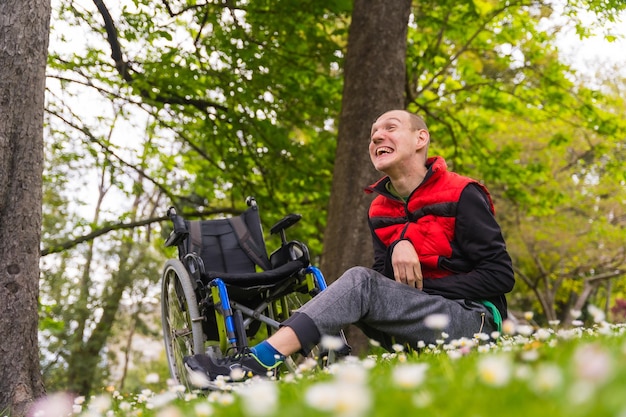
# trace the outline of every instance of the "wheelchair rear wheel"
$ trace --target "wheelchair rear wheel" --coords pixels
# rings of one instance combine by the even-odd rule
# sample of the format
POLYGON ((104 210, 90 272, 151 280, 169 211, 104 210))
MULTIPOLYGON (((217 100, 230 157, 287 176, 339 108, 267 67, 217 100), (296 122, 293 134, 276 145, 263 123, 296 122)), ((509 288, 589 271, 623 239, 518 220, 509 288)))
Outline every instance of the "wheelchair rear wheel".
POLYGON ((166 354, 171 376, 174 381, 185 386, 189 389, 191 388, 183 362, 183 357, 204 352, 204 344, 205 338, 202 326, 202 319, 199 312, 197 299, 190 276, 181 261, 177 259, 171 259, 166 262, 162 278, 162 285, 161 314, 166 354))

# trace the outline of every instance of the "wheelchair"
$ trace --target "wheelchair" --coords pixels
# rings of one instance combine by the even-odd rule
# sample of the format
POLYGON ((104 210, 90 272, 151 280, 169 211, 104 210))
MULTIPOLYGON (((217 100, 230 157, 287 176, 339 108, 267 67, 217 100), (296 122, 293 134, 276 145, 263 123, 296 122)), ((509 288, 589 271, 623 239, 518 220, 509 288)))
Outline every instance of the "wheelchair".
MULTIPOLYGON (((297 223, 302 216, 290 213, 271 228, 270 234, 280 236, 281 244, 268 258, 257 202, 252 196, 245 199, 248 207, 241 215, 229 218, 187 221, 171 206, 166 213, 173 224, 173 230, 165 243, 166 247, 177 246, 179 258, 167 260, 162 277, 161 315, 166 354, 171 377, 177 383, 192 389, 183 362, 184 356, 204 353, 218 357, 242 350, 252 341, 269 337, 294 310, 327 287, 321 270, 310 264, 309 250, 303 242, 286 240, 286 229, 297 223)), ((294 357, 285 362, 292 372, 302 357, 294 357)), ((310 353, 320 360, 318 348, 310 353)))

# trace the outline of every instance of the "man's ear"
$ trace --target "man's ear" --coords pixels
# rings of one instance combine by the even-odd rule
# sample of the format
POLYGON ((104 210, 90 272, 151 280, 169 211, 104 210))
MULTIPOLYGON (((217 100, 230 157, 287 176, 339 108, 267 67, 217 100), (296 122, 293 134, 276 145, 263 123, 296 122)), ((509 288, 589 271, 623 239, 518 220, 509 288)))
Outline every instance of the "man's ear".
POLYGON ((428 146, 430 140, 430 136, 428 131, 424 129, 421 129, 417 131, 417 149, 419 150, 428 146))

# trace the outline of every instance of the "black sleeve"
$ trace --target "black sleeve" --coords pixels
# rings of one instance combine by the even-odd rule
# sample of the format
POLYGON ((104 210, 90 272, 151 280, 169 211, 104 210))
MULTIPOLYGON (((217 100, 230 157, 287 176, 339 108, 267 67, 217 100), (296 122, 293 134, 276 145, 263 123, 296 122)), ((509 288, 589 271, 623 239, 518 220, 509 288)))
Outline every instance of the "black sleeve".
POLYGON ((376 235, 373 228, 370 220, 368 220, 369 227, 372 235, 372 239, 374 252, 374 264, 371 268, 382 274, 385 274, 385 269, 387 248, 383 243, 376 235))
POLYGON ((498 299, 513 289, 514 283, 514 276, 511 259, 507 251, 500 227, 491 211, 488 198, 479 186, 470 183, 462 193, 458 202, 455 229, 455 237, 452 243, 453 251, 453 257, 440 259, 440 266, 456 273, 442 279, 424 279, 424 291, 442 295, 448 298, 458 298, 479 300, 488 299, 498 299))

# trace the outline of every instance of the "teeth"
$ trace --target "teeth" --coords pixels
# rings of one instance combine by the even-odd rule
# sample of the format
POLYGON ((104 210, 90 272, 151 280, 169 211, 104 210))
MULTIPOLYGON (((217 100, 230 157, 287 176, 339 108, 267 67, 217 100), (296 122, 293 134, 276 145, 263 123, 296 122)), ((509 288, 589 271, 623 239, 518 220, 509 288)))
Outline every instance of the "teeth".
POLYGON ((390 153, 393 151, 389 148, 384 147, 386 148, 380 148, 376 150, 377 157, 385 153, 390 153))

